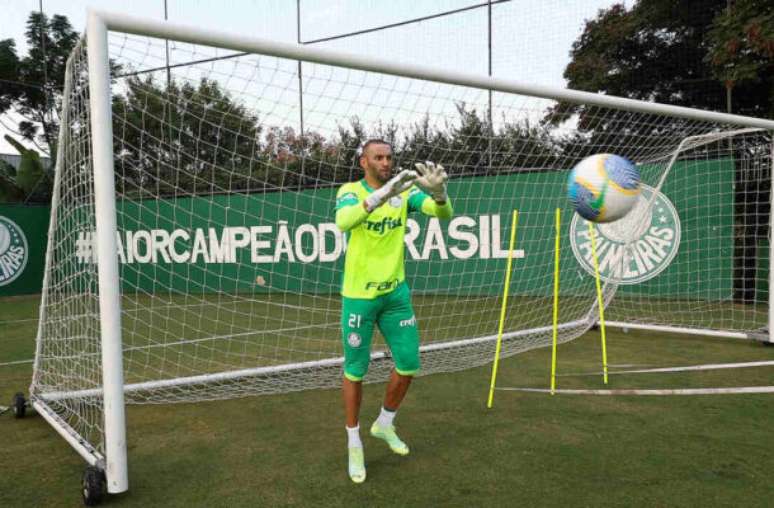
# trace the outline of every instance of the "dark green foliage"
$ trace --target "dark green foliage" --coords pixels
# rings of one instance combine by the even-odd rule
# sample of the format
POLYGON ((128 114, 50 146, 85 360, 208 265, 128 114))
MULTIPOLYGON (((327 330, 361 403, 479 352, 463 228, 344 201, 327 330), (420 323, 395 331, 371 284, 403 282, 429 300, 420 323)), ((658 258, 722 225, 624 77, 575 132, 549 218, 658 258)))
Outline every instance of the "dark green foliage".
MULTIPOLYGON (((725 84, 730 79, 739 87, 733 98, 733 113, 754 116, 766 116, 774 103, 774 95, 772 65, 774 21, 771 4, 765 0, 747 0, 735 3, 729 12, 725 0, 689 0, 678 2, 667 0, 641 0, 627 10, 621 3, 600 11, 595 19, 589 20, 581 37, 573 44, 570 61, 564 74, 570 88, 668 104, 720 111, 727 110, 725 84)), ((610 142, 623 127, 625 134, 633 134, 635 127, 622 115, 602 121, 594 115, 594 107, 565 104, 553 109, 550 119, 555 125, 574 114, 580 115, 579 130, 594 133, 594 143, 610 142)), ((666 124, 658 127, 665 133, 679 126, 677 119, 673 125, 666 124)))
POLYGON ((18 123, 18 130, 24 138, 42 143, 50 149, 52 160, 55 160, 56 143, 59 126, 55 112, 61 107, 61 92, 64 82, 66 60, 78 40, 78 34, 73 29, 65 16, 55 15, 50 18, 40 12, 32 12, 27 20, 26 40, 29 50, 27 55, 21 58, 17 55, 14 41, 10 39, 0 40, 0 79, 5 80, 0 82, 0 114, 12 109, 26 118, 18 123))
POLYGON ((17 202, 23 201, 25 196, 23 191, 16 183, 16 169, 10 164, 3 160, 0 160, 0 203, 17 202))
POLYGON ((708 53, 706 59, 714 76, 730 90, 736 90, 735 101, 739 101, 744 113, 751 115, 770 118, 774 116, 774 101, 771 96, 774 92, 774 4, 769 0, 737 0, 729 10, 723 10, 714 20, 708 35, 708 53))
POLYGON ((394 123, 366 126, 355 116, 339 126, 337 135, 327 139, 318 132, 308 131, 301 135, 293 128, 265 124, 215 81, 204 79, 195 84, 173 80, 161 85, 153 77, 127 77, 120 88, 126 91, 113 99, 116 170, 118 189, 125 194, 141 197, 291 190, 333 185, 359 178, 358 149, 366 139, 377 136, 393 143, 396 164, 410 167, 415 161, 432 160, 442 163, 456 176, 491 174, 518 169, 551 167, 549 159, 559 154, 546 129, 523 122, 507 124, 494 131, 476 110, 458 104, 458 121, 434 127, 427 118, 403 131, 394 123))
POLYGON ((37 151, 26 148, 10 136, 4 135, 5 140, 13 146, 21 154, 21 162, 18 169, 14 169, 10 164, 4 162, 0 169, 0 202, 46 202, 50 200, 51 195, 52 179, 44 167, 39 154, 37 151))
POLYGON ((16 53, 16 49, 15 42, 11 39, 0 40, 0 113, 8 110, 21 92, 21 86, 15 82, 18 75, 19 67, 19 59, 16 53))
POLYGON ((151 77, 130 77, 125 81, 126 94, 114 96, 114 149, 119 190, 126 193, 153 196, 172 195, 178 193, 208 193, 247 190, 252 180, 265 181, 258 176, 262 169, 258 155, 260 149, 258 119, 230 97, 215 81, 204 79, 196 85, 171 81, 165 89, 155 84, 151 77))

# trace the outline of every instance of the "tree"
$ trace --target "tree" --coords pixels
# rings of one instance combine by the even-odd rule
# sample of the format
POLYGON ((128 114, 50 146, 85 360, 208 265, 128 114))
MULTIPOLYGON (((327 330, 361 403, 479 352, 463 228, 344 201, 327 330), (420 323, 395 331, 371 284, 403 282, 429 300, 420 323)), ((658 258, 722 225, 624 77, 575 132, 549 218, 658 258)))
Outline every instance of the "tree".
POLYGON ((63 87, 66 62, 71 51, 78 41, 78 34, 73 30, 66 16, 56 15, 50 18, 40 12, 32 12, 27 20, 26 40, 29 47, 28 54, 22 58, 17 55, 15 43, 10 39, 0 40, 0 114, 12 110, 22 115, 25 119, 18 123, 18 130, 23 138, 39 143, 49 150, 52 160, 55 160, 58 121, 56 113, 61 105, 61 91, 63 87))
POLYGON ((533 171, 555 166, 556 159, 560 154, 558 141, 552 137, 550 130, 537 122, 532 122, 527 118, 512 118, 505 114, 494 128, 487 117, 463 103, 456 104, 458 119, 454 122, 448 122, 442 125, 432 125, 428 115, 405 132, 403 143, 396 148, 400 159, 406 161, 432 160, 445 165, 451 176, 472 176, 491 175, 516 171, 533 171))
POLYGON ((37 151, 26 148, 10 136, 4 135, 5 140, 15 148, 21 154, 21 160, 18 170, 4 161, 0 166, 0 202, 46 202, 50 201, 52 183, 37 151))
MULTIPOLYGON (((774 19, 770 0, 740 0, 727 9, 727 0, 641 0, 627 10, 621 3, 600 11, 597 17, 588 21, 581 36, 572 46, 571 59, 564 73, 569 88, 668 104, 718 111, 727 111, 726 86, 736 87, 732 107, 732 113, 762 117, 774 109, 774 75, 771 56, 774 19)), ((626 115, 605 112, 606 118, 599 116, 597 108, 563 103, 552 110, 546 120, 558 124, 577 114, 579 119, 578 130, 595 135, 592 141, 602 144, 612 136, 637 134, 636 126, 626 120, 626 115)), ((672 124, 661 125, 657 128, 666 134, 682 125, 678 119, 672 124)))
POLYGON ((161 86, 151 77, 129 76, 123 84, 124 92, 113 97, 113 121, 116 182, 119 192, 157 197, 185 194, 218 193, 228 191, 245 191, 277 181, 270 176, 271 166, 261 152, 261 130, 257 117, 225 91, 217 81, 203 78, 196 84, 173 80, 161 86))
MULTIPOLYGON (((564 73, 569 88, 641 100, 717 110, 724 108, 724 95, 705 60, 705 37, 714 16, 725 4, 725 0, 641 0, 627 10, 621 3, 599 11, 597 17, 588 21, 580 38, 574 42, 570 53, 571 59, 564 73)), ((629 113, 583 105, 559 103, 544 120, 555 125, 576 118, 578 135, 570 140, 579 158, 602 146, 627 146, 638 136, 645 134, 654 142, 668 141, 683 129, 685 121, 675 118, 658 122, 632 122, 629 113)))
MULTIPOLYGON (((587 21, 583 34, 573 45, 570 62, 564 74, 570 88, 656 102, 762 117, 769 116, 774 112, 774 9, 770 0, 680 0, 639 0, 628 10, 621 3, 600 11, 595 19, 587 21)), ((764 238, 769 219, 769 194, 771 186, 770 171, 750 170, 748 161, 754 159, 756 147, 734 144, 736 165, 735 300, 749 301, 754 300, 758 238, 764 238)), ((677 146, 685 121, 678 119, 633 122, 630 114, 580 105, 561 103, 548 114, 544 121, 556 125, 572 118, 577 120, 577 135, 567 140, 566 147, 580 157, 603 146, 624 147, 646 139, 655 146, 677 146)))
POLYGON ((5 135, 4 139, 16 149, 22 157, 18 169, 5 162, 3 169, 2 181, 0 185, 0 192, 5 202, 46 202, 50 200, 52 183, 44 167, 39 154, 36 150, 28 149, 10 136, 5 135))
POLYGON ((24 192, 19 186, 16 181, 17 172, 13 165, 3 160, 0 160, 0 203, 20 202, 24 200, 25 196, 24 192))
POLYGON ((769 0, 737 0, 730 9, 723 10, 714 20, 708 35, 708 53, 706 59, 710 65, 712 74, 724 85, 730 99, 735 88, 740 87, 739 93, 733 94, 738 102, 744 100, 744 113, 754 116, 767 117, 774 117, 774 101, 771 96, 774 91, 774 4, 769 0), (755 100, 751 103, 745 99, 749 98, 748 94, 752 94, 755 100))
POLYGON ((0 114, 11 108, 21 92, 21 84, 16 82, 18 75, 19 63, 19 59, 16 52, 15 42, 11 39, 0 40, 0 114))

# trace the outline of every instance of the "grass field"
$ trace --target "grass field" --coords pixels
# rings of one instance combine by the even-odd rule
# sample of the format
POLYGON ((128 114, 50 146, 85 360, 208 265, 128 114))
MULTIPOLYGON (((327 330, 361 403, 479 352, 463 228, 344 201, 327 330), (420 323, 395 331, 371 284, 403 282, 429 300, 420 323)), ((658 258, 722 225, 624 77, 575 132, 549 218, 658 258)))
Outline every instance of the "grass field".
MULTIPOLYGON (((774 465, 773 424, 774 394, 664 397, 602 397, 496 392, 493 410, 485 407, 491 367, 418 378, 395 423, 412 450, 410 457, 398 457, 363 432, 369 480, 354 486, 346 475, 346 445, 340 396, 337 390, 318 390, 207 403, 141 406, 128 406, 130 492, 109 499, 108 506, 674 506, 769 506, 774 492, 770 478, 774 465)), ((0 506, 79 506, 79 480, 85 463, 40 416, 16 420, 10 413, 0 416, 3 456, 0 462, 0 506)), ((774 360, 774 348, 750 342, 608 330, 609 363, 659 366, 774 360)), ((0 404, 7 404, 14 393, 29 386, 35 330, 38 298, 0 299, 0 404)), ((663 374, 630 374, 610 376, 611 388, 670 388, 774 385, 774 366, 756 368, 663 374)), ((502 361, 498 386, 548 387, 550 350, 541 348, 502 361)), ((599 333, 592 332, 559 348, 559 375, 599 370, 599 333)), ((377 414, 384 385, 366 385, 362 425, 366 428, 377 414)), ((603 388, 601 376, 563 376, 558 379, 559 388, 603 388)))

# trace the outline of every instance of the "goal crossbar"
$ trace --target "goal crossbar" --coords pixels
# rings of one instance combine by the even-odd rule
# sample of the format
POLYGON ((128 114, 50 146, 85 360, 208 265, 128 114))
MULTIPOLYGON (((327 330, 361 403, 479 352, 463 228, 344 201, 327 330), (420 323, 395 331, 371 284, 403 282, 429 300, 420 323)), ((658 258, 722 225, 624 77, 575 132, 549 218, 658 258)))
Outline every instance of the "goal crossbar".
POLYGON ((100 20, 111 30, 125 33, 220 47, 240 51, 316 63, 340 66, 366 71, 514 94, 546 98, 578 104, 588 104, 603 107, 713 122, 718 122, 774 130, 774 121, 746 116, 700 110, 580 91, 534 85, 493 77, 402 63, 398 64, 388 60, 258 38, 237 35, 215 30, 206 30, 197 26, 173 23, 101 10, 91 10, 90 15, 100 20))

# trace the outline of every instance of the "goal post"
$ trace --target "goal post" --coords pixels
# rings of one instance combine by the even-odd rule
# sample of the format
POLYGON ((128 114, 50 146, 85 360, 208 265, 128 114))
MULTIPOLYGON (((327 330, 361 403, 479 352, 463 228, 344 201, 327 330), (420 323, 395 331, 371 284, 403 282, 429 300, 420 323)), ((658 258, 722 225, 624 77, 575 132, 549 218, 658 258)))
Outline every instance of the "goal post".
MULTIPOLYGON (((563 248, 557 333, 560 344, 581 336, 597 322, 598 307, 593 268, 586 267, 588 225, 575 216, 564 195, 567 173, 582 157, 599 152, 620 153, 638 164, 645 186, 642 199, 626 220, 596 227, 606 325, 771 339, 772 305, 768 294, 774 266, 769 249, 773 121, 657 104, 424 67, 92 10, 85 35, 68 61, 31 398, 38 411, 92 465, 105 472, 109 493, 128 490, 125 404, 192 402, 338 386, 341 380, 340 283, 347 240, 332 220, 338 186, 361 177, 355 158, 357 146, 370 136, 390 139, 399 165, 434 159, 450 171, 449 194, 456 216, 448 222, 411 214, 404 224, 369 223, 375 233, 406 225, 406 272, 422 337, 422 374, 460 370, 490 363, 495 346, 502 289, 502 263, 511 253, 514 267, 502 334, 502 358, 552 344, 553 210, 561 208, 563 230, 573 248, 563 248), (519 241, 513 254, 507 246, 511 210, 519 209, 519 241), (296 120, 302 106, 307 127, 300 134, 296 120), (491 97, 494 112, 489 125, 484 114, 491 97), (165 61, 167 39, 173 62, 165 61)), ((376 337, 368 381, 384 381, 392 366, 390 350, 376 337)))
POLYGON ((102 382, 104 414, 105 470, 108 493, 119 493, 128 490, 128 479, 126 442, 120 293, 116 235, 117 228, 111 102, 110 67, 108 51, 107 26, 97 13, 91 12, 87 23, 89 96, 92 139, 92 163, 94 178, 94 204, 96 231, 95 245, 97 257, 102 369, 102 382))

